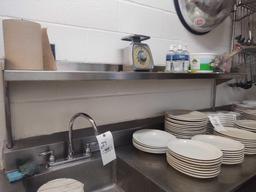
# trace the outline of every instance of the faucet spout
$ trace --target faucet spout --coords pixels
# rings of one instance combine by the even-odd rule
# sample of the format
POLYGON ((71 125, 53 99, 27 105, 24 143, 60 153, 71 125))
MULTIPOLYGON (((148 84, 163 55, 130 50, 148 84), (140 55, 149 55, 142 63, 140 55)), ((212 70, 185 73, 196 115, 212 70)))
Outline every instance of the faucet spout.
POLYGON ((74 155, 73 142, 72 134, 73 136, 73 126, 75 121, 78 117, 82 117, 88 120, 91 124, 94 130, 95 136, 99 135, 98 134, 98 130, 95 122, 92 117, 91 118, 88 114, 84 113, 78 113, 73 116, 72 117, 69 122, 69 133, 68 137, 69 135, 68 148, 68 159, 73 159, 74 155))

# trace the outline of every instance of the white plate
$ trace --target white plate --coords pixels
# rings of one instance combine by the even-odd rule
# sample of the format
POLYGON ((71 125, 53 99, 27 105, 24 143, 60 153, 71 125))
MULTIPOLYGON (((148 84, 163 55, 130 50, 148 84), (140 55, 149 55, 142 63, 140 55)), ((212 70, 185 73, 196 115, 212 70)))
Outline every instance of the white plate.
POLYGON ((171 118, 174 119, 180 120, 183 121, 207 121, 208 119, 207 115, 203 113, 197 111, 185 110, 174 110, 166 112, 166 115, 171 118))
POLYGON ((155 154, 165 154, 166 152, 166 148, 165 150, 159 149, 153 149, 147 148, 137 144, 138 143, 133 142, 134 147, 144 152, 155 154))
POLYGON ((228 165, 232 165, 239 164, 243 163, 244 159, 243 159, 239 161, 223 161, 223 163, 221 164, 228 165))
POLYGON ((167 120, 165 120, 165 125, 172 127, 184 129, 191 130, 196 130, 205 128, 207 125, 207 124, 200 125, 196 125, 194 124, 188 125, 184 124, 184 125, 173 123, 167 120))
POLYGON ((244 140, 251 140, 256 142, 256 133, 251 132, 235 128, 229 127, 225 127, 226 131, 220 131, 214 130, 219 133, 227 136, 236 138, 244 140))
POLYGON ((221 150, 230 151, 237 151, 242 150, 244 149, 244 145, 238 141, 223 137, 219 136, 211 135, 197 135, 193 137, 192 136, 192 140, 195 140, 203 142, 210 144, 211 144, 217 147, 221 150))
POLYGON ((200 126, 204 126, 209 122, 208 119, 204 121, 196 121, 198 122, 194 121, 183 121, 174 119, 167 117, 165 117, 165 121, 170 122, 168 123, 172 123, 178 126, 180 125, 181 127, 181 125, 186 126, 192 126, 190 127, 197 126, 195 127, 200 126))
POLYGON ((195 130, 186 129, 182 129, 171 127, 170 128, 167 124, 167 126, 165 126, 165 128, 170 130, 171 131, 175 133, 182 134, 198 134, 202 133, 206 131, 206 128, 195 130))
POLYGON ((136 144, 149 149, 158 150, 167 150, 167 147, 158 147, 160 148, 154 147, 149 147, 138 142, 134 139, 131 140, 136 143, 136 144))
POLYGON ((244 128, 256 131, 256 121, 254 120, 239 120, 235 122, 236 125, 242 128, 244 128))
POLYGON ((197 160, 185 157, 184 157, 173 152, 167 149, 167 153, 168 153, 178 159, 184 162, 190 163, 192 165, 210 166, 215 166, 221 163, 222 162, 222 158, 217 159, 215 160, 209 161, 201 160, 197 160))
POLYGON ((198 141, 190 140, 182 140, 178 139, 180 140, 175 140, 168 143, 168 150, 172 151, 177 154, 182 156, 188 158, 201 161, 213 161, 222 158, 223 154, 221 150, 212 145, 198 141))
POLYGON ((254 100, 246 100, 242 101, 243 104, 248 105, 254 107, 256 107, 256 101, 254 100))
POLYGON ((215 174, 211 175, 207 174, 209 175, 199 174, 195 174, 195 173, 183 170, 179 167, 175 167, 177 166, 171 164, 171 161, 170 163, 168 157, 167 160, 168 164, 178 171, 189 176, 197 178, 205 179, 209 178, 213 178, 219 175, 220 171, 215 174))
POLYGON ((145 146, 153 148, 163 148, 167 146, 168 142, 169 142, 176 139, 176 137, 165 131, 158 130, 152 129, 141 129, 143 130, 139 130, 133 133, 133 139, 138 143, 140 143, 144 145, 145 146))
POLYGON ((220 170, 221 163, 220 163, 213 165, 204 165, 200 164, 196 165, 197 164, 192 164, 189 162, 185 162, 179 159, 167 152, 166 155, 171 161, 171 162, 181 165, 179 166, 183 166, 187 168, 188 169, 194 170, 197 171, 205 171, 209 172, 218 170, 219 168, 220 170))
POLYGON ((176 163, 177 162, 169 161, 170 164, 180 168, 181 169, 185 171, 190 172, 195 174, 208 175, 212 175, 218 173, 220 170, 220 168, 213 171, 197 170, 190 168, 184 166, 184 165, 176 163))

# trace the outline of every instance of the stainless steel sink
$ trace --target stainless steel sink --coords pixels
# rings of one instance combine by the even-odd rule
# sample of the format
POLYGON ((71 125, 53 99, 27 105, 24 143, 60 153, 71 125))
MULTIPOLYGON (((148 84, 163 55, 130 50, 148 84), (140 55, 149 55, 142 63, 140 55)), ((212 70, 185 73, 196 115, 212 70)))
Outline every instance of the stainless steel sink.
POLYGON ((117 160, 104 167, 103 167, 100 157, 95 158, 86 160, 81 162, 77 162, 73 164, 67 166, 52 168, 42 173, 26 179, 23 182, 26 192, 36 192, 39 187, 45 183, 51 180, 59 178, 72 178, 84 183, 85 187, 85 192, 154 192, 161 192, 162 190, 158 188, 155 184, 150 181, 141 174, 131 167, 126 163, 120 159, 117 160))

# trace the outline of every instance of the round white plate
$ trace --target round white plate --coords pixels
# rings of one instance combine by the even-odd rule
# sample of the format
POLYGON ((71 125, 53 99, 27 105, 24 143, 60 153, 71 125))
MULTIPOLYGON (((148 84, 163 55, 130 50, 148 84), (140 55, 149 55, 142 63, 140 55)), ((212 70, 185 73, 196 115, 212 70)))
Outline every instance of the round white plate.
POLYGON ((200 125, 202 126, 208 123, 208 119, 201 121, 191 121, 179 120, 171 118, 168 116, 166 116, 165 119, 166 121, 181 125, 197 126, 201 126, 200 125))
POLYGON ((184 125, 173 123, 167 120, 165 121, 165 125, 169 125, 167 126, 178 128, 190 130, 190 129, 192 130, 196 130, 205 128, 207 125, 208 124, 198 125, 193 124, 189 125, 185 125, 184 123, 184 125))
POLYGON ((217 147, 221 150, 230 151, 237 151, 242 150, 244 149, 244 145, 238 141, 223 137, 219 136, 211 135, 197 135, 193 137, 192 136, 192 140, 195 140, 203 142, 210 144, 211 144, 217 147))
POLYGON ((40 187, 37 191, 38 192, 57 192, 55 191, 62 192, 70 191, 77 192, 84 192, 84 184, 77 180, 69 178, 60 178, 58 179, 52 180, 46 183, 40 187))
POLYGON ((167 150, 167 147, 158 147, 160 148, 154 147, 149 147, 138 142, 134 139, 131 140, 136 143, 136 144, 149 149, 158 150, 167 150))
POLYGON ((186 134, 184 135, 189 134, 193 134, 193 135, 197 134, 201 134, 205 132, 206 130, 206 128, 198 130, 191 130, 179 129, 167 126, 165 126, 165 128, 172 132, 179 134, 186 134))
POLYGON ((134 142, 133 143, 134 147, 138 149, 139 150, 143 151, 144 152, 155 154, 165 154, 166 152, 166 148, 165 150, 161 149, 153 149, 144 147, 134 142))
POLYGON ((176 137, 165 131, 158 130, 152 129, 141 129, 143 130, 139 130, 133 133, 133 139, 138 143, 140 143, 144 145, 145 146, 153 148, 165 148, 170 141, 175 140, 176 140, 176 137))
POLYGON ((212 145, 198 141, 192 140, 182 140, 178 139, 180 140, 175 140, 168 143, 168 150, 172 151, 177 154, 187 158, 193 159, 201 161, 213 161, 222 158, 223 154, 221 150, 212 145))
POLYGON ((208 120, 208 118, 206 114, 196 111, 186 110, 185 110, 174 110, 166 112, 166 115, 171 118, 183 121, 204 121, 208 120))

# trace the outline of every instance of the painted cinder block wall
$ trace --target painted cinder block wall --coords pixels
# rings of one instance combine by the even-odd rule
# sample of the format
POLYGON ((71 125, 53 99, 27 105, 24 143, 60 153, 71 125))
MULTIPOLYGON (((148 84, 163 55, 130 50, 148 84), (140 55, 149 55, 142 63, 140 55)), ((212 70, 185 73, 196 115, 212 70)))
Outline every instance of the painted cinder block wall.
MULTIPOLYGON (((223 53, 229 51, 231 28, 231 22, 229 18, 206 36, 195 36, 184 29, 176 14, 172 0, 72 0, 0 0, 0 21, 7 18, 21 18, 37 22, 48 29, 50 41, 56 44, 57 59, 70 61, 94 63, 106 63, 121 64, 121 49, 128 45, 120 40, 124 36, 135 33, 152 36, 148 43, 151 47, 154 59, 156 65, 164 65, 166 53, 170 44, 176 44, 180 43, 188 45, 190 52, 204 52, 223 53)), ((210 107, 211 80, 170 80, 156 81, 150 80, 148 81, 104 81, 70 82, 12 83, 11 88, 11 106, 14 135, 16 139, 62 131, 66 130, 69 119, 74 113, 82 111, 90 114, 98 124, 104 124, 148 117, 161 114, 165 111, 174 108, 187 108, 194 109, 210 107)), ((230 88, 224 84, 218 87, 217 105, 224 105, 243 99, 245 94, 243 90, 230 88)), ((5 129, 2 94, 0 94, 0 147, 5 137, 4 129, 5 129)), ((0 27, 0 57, 4 57, 4 51, 1 24, 0 27)), ((86 127, 85 121, 77 122, 77 127, 86 127)))

